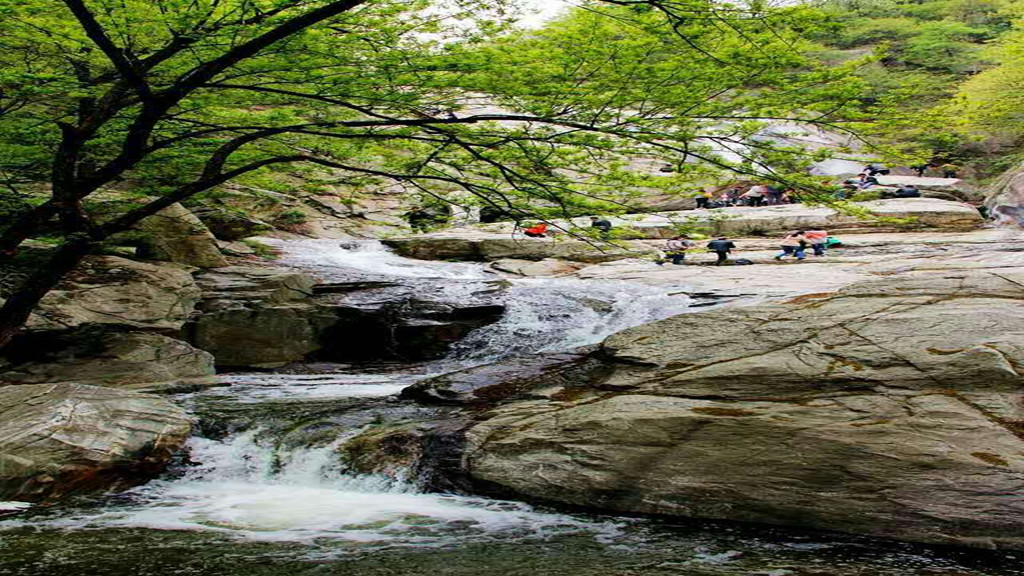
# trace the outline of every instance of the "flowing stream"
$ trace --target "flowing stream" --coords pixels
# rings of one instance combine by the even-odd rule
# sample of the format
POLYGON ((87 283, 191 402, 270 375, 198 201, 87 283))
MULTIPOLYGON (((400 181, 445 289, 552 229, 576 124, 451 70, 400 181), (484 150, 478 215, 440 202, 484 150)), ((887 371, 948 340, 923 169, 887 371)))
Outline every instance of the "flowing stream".
POLYGON ((286 242, 281 264, 306 270, 326 281, 379 280, 458 301, 499 284, 507 312, 501 321, 471 333, 446 359, 415 365, 366 368, 324 366, 312 373, 229 374, 222 377, 229 386, 181 397, 200 419, 221 421, 215 434, 205 425, 189 444, 189 456, 161 478, 125 493, 80 499, 55 508, 34 510, 0 522, 0 574, 6 576, 257 575, 512 574, 653 574, 797 576, 1024 574, 1013 554, 972 554, 850 537, 724 524, 599 516, 466 495, 425 493, 406 475, 359 475, 342 467, 336 450, 372 420, 421 409, 387 399, 421 378, 522 353, 563 351, 598 342, 616 331, 687 311, 692 302, 682 292, 686 287, 651 287, 638 284, 563 279, 502 281, 477 264, 412 261, 397 256, 372 243, 342 249, 331 241, 286 242), (326 433, 310 442, 310 430, 326 433))

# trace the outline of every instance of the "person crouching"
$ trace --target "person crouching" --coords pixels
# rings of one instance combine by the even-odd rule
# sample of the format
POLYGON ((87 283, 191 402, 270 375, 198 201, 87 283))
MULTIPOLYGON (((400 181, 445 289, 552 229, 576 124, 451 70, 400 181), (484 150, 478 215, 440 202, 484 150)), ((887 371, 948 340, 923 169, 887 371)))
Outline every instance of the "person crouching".
POLYGON ((683 265, 685 260, 686 252, 694 247, 694 243, 685 235, 681 235, 669 240, 666 245, 665 252, 666 257, 675 265, 683 265))

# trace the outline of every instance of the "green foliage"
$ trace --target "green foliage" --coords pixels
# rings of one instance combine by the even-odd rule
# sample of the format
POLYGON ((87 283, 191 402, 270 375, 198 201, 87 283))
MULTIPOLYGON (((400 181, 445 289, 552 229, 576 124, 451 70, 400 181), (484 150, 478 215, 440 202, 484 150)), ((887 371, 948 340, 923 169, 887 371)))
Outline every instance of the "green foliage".
POLYGON ((287 210, 278 215, 274 222, 275 225, 287 228, 292 228, 303 224, 308 221, 308 217, 306 213, 298 210, 287 210))
POLYGON ((951 114, 961 116, 969 130, 978 131, 984 134, 1014 140, 1024 137, 1024 20, 1020 20, 1016 30, 1002 38, 1000 42, 990 48, 987 53, 999 65, 968 80, 960 89, 957 101, 950 108, 951 114))

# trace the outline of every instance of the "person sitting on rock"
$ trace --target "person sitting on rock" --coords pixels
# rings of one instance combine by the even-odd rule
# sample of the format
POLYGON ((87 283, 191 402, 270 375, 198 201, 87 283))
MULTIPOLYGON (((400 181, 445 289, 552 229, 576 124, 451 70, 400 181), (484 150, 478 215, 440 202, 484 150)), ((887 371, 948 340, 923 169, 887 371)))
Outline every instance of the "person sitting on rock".
POLYGON ((885 165, 874 163, 872 163, 865 166, 864 171, 866 173, 870 176, 883 175, 889 175, 891 171, 885 165))
POLYGON ((957 177, 960 167, 950 162, 950 163, 943 164, 940 168, 943 173, 943 178, 952 179, 957 177))
POLYGON ((613 226, 611 222, 606 219, 600 219, 595 216, 590 217, 591 224, 591 228, 597 229, 602 237, 602 238, 607 239, 613 226))
POLYGON ((919 189, 915 185, 911 184, 905 184, 896 191, 894 195, 895 198, 920 198, 922 195, 919 189))
POLYGON ((545 238, 548 228, 548 224, 543 222, 522 230, 526 236, 533 238, 545 238))
POLYGON ((712 252, 716 253, 718 258, 715 265, 719 266, 726 262, 730 253, 736 248, 735 244, 725 237, 721 237, 712 241, 707 244, 707 249, 712 252))
POLYGON ((780 260, 785 257, 790 255, 794 256, 801 261, 807 258, 804 250, 807 240, 804 231, 794 231, 786 235, 780 243, 780 247, 783 251, 774 257, 775 260, 780 260))
POLYGON ((879 185, 879 181, 872 175, 866 173, 862 173, 858 175, 858 179, 856 182, 856 188, 863 190, 871 188, 873 186, 879 185))
POLYGON ((825 230, 811 230, 805 232, 804 236, 812 248, 815 256, 824 256, 826 251, 828 236, 828 232, 825 230))
POLYGON ((685 260, 686 252, 694 247, 694 243, 685 235, 680 235, 668 241, 666 245, 665 252, 667 258, 671 260, 674 265, 683 265, 685 260))
POLYGON ((696 198, 696 209, 705 209, 709 208, 714 196, 713 192, 709 191, 702 191, 696 198))

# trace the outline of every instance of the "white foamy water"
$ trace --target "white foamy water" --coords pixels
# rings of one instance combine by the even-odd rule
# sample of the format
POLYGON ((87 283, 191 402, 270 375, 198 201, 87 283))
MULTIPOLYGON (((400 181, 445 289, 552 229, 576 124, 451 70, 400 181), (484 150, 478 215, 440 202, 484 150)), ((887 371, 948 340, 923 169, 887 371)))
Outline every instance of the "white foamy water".
POLYGON ((452 357, 460 359, 498 360, 503 357, 540 352, 562 352, 579 347, 598 343, 614 333, 688 311, 691 299, 682 294, 671 296, 678 288, 655 287, 618 281, 601 281, 570 279, 526 279, 515 281, 503 298, 508 311, 499 322, 476 330, 455 346, 452 357))
MULTIPOLYGON (((508 309, 500 322, 477 330, 457 345, 449 361, 479 363, 521 354, 544 352, 560 352, 600 342, 616 332, 688 311, 690 300, 679 286, 652 286, 621 281, 586 280, 573 278, 543 279, 508 279, 509 286, 497 297, 508 309)), ((485 288, 483 282, 496 279, 483 264, 441 262, 409 259, 390 252, 378 242, 366 242, 350 248, 342 248, 337 241, 312 240, 280 243, 279 248, 283 251, 282 263, 310 270, 326 279, 343 278, 354 272, 369 274, 385 279, 440 280, 430 286, 435 293, 450 301, 460 301, 485 288)))
POLYGON ((232 386, 228 388, 213 389, 205 394, 209 396, 228 396, 241 402, 259 402, 264 400, 301 398, 310 399, 337 398, 362 398, 385 397, 397 394, 404 388, 413 384, 424 377, 419 375, 394 374, 382 375, 348 374, 233 374, 221 376, 221 381, 232 386))
MULTIPOLYGON (((618 525, 586 522, 566 515, 538 513, 525 504, 469 497, 419 493, 407 482, 382 476, 355 476, 342 471, 336 450, 353 433, 325 447, 277 451, 256 429, 223 442, 197 438, 190 440, 191 459, 199 463, 178 479, 156 481, 128 492, 131 503, 112 506, 100 512, 50 520, 36 520, 32 524, 39 527, 134 528, 205 531, 258 541, 307 541, 318 539, 368 545, 434 545, 496 537, 531 538, 582 531, 611 536, 618 525)), ((0 527, 18 525, 16 521, 0 522, 0 527)))
POLYGON ((415 260, 398 256, 377 241, 364 241, 347 248, 342 247, 340 241, 316 239, 295 241, 269 241, 283 252, 282 263, 308 270, 328 280, 340 272, 352 272, 403 279, 483 280, 490 276, 481 265, 472 263, 458 263, 415 260))

